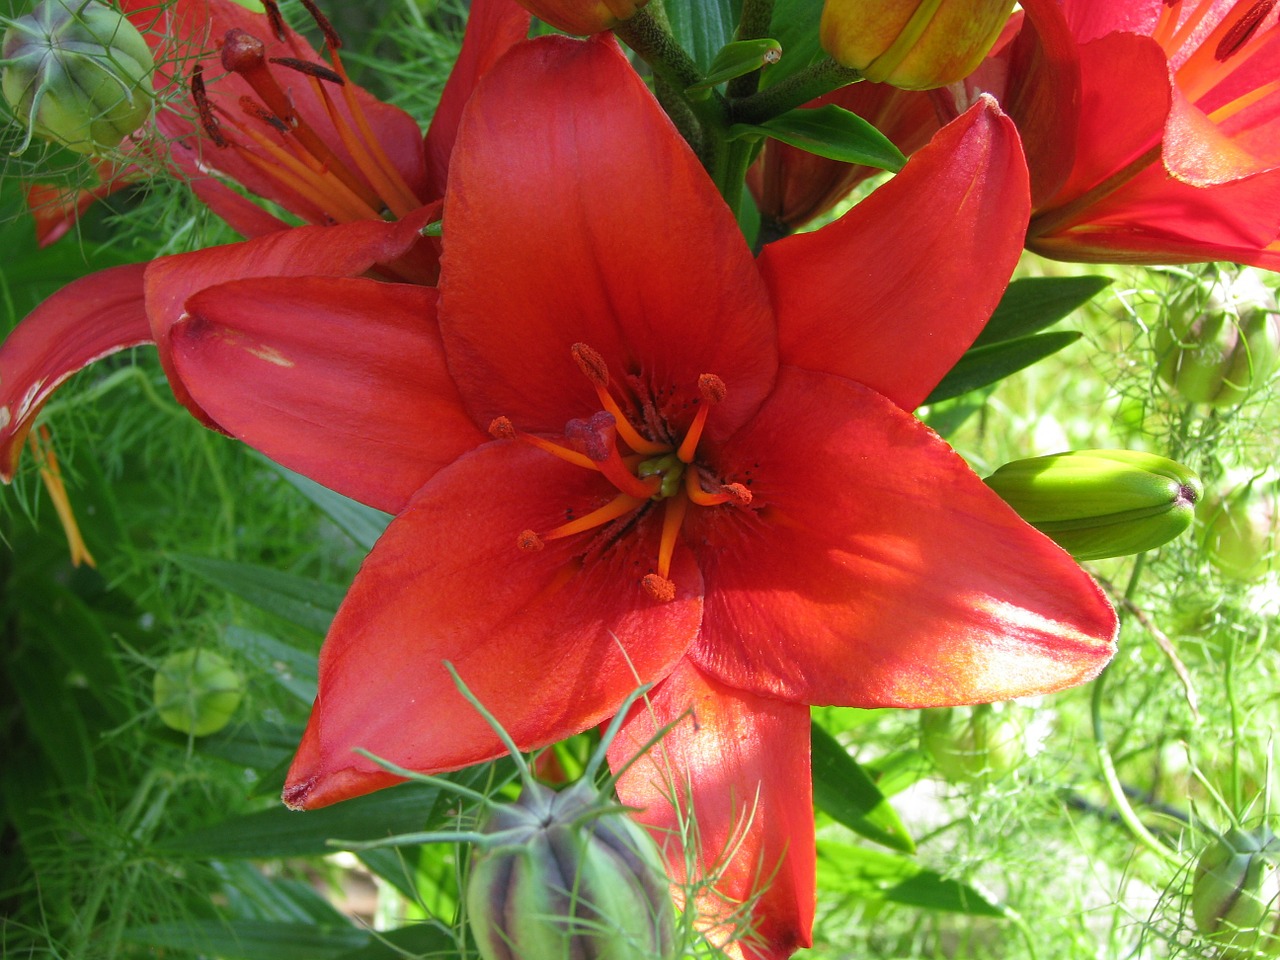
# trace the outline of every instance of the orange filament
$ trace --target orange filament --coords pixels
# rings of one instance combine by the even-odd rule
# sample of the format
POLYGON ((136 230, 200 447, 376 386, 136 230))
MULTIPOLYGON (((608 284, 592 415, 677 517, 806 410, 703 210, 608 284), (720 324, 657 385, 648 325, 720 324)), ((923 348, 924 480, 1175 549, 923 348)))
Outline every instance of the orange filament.
POLYGON ((669 578, 670 564, 678 537, 689 503, 685 497, 671 497, 666 501, 657 562, 657 573, 664 579, 669 578))
POLYGON ((647 502, 647 498, 639 498, 620 493, 616 498, 603 506, 583 516, 563 524, 544 534, 540 535, 542 540, 554 540, 596 528, 628 514, 647 502))
POLYGON ((616 427, 621 438, 634 452, 650 455, 666 452, 667 447, 643 437, 633 426, 609 391, 610 379, 606 363, 601 355, 587 344, 575 343, 571 348, 571 352, 581 371, 594 386, 603 409, 614 416, 616 427))
POLYGON ((489 427, 489 433, 497 439, 518 439, 571 464, 593 470, 600 470, 599 466, 584 454, 538 436, 515 429, 510 420, 505 417, 494 418, 489 427))
POLYGON ((702 400, 697 413, 676 454, 679 460, 687 464, 692 462, 711 406, 722 401, 726 393, 726 388, 722 380, 714 374, 704 374, 699 377, 699 389, 702 400))
POLYGON ((751 504, 752 495, 749 489, 740 483, 722 484, 718 493, 709 493, 702 488, 697 470, 686 472, 684 479, 686 497, 697 506, 713 506, 731 502, 739 507, 751 504))
POLYGON ((96 563, 82 537, 63 480, 47 427, 42 425, 29 435, 29 443, 42 480, 48 492, 67 540, 72 565, 78 567, 83 563, 96 568, 96 563))

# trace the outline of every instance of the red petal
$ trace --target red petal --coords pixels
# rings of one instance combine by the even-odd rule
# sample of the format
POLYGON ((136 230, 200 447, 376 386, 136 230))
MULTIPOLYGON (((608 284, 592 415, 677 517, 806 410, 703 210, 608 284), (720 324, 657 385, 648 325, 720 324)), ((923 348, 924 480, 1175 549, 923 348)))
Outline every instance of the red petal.
POLYGON ((186 299, 199 290, 232 280, 255 277, 358 276, 381 264, 388 264, 407 254, 421 239, 417 231, 432 214, 428 207, 412 218, 394 223, 364 222, 328 227, 300 227, 281 231, 249 241, 154 260, 145 272, 146 307, 162 363, 176 397, 202 422, 216 428, 217 424, 191 398, 174 371, 168 347, 168 329, 184 316, 186 299))
POLYGON ((776 366, 775 334, 768 298, 739 229, 698 162, 613 42, 547 37, 516 46, 482 81, 464 116, 453 158, 445 207, 446 249, 441 281, 441 325, 452 370, 478 422, 505 414, 527 430, 559 430, 567 419, 599 407, 593 390, 571 360, 570 346, 583 341, 603 355, 615 378, 637 374, 653 390, 674 388, 694 400, 698 376, 713 372, 726 382, 729 394, 708 423, 709 433, 726 432, 742 422, 768 391, 776 366))
POLYGON ((685 661, 632 712, 608 754, 614 770, 621 768, 669 722, 675 725, 655 747, 623 774, 617 785, 622 803, 641 809, 636 818, 653 830, 666 855, 673 884, 686 883, 688 859, 681 840, 690 821, 696 825, 698 849, 692 852, 700 880, 716 876, 714 886, 702 888, 697 898, 698 919, 719 944, 748 922, 754 931, 749 940, 729 945, 729 956, 779 960, 810 944, 815 894, 814 828, 809 750, 809 709, 723 686, 685 661))
POLYGON ((37 414, 52 392, 73 374, 98 359, 127 348, 153 342, 143 303, 143 274, 146 264, 134 264, 106 269, 68 284, 41 304, 17 325, 0 347, 0 480, 12 480, 23 443, 37 414))
POLYGON ((445 87, 425 139, 427 170, 426 196, 432 199, 443 197, 447 180, 447 171, 463 109, 479 80, 508 49, 528 36, 531 20, 530 13, 513 0, 474 0, 471 5, 461 49, 445 87))
POLYGON ((745 465, 724 480, 752 479, 752 508, 701 510, 687 522, 707 587, 704 631, 689 656, 705 670, 732 686, 806 703, 913 707, 989 701, 1054 690, 1091 679, 1111 657, 1117 620, 1101 591, 1064 551, 1022 521, 933 432, 872 391, 838 378, 784 367, 776 390, 755 419, 716 457, 724 463, 745 465))
POLYGON ((768 245, 760 258, 760 267, 775 296, 782 361, 796 366, 839 374, 870 386, 909 410, 921 403, 979 333, 1003 293, 1021 251, 1029 209, 1028 180, 1015 128, 988 97, 950 124, 910 159, 903 171, 836 222, 813 233, 799 235, 768 245))
POLYGON ((1158 22, 1164 6, 1169 5, 1166 0, 1124 0, 1120 2, 1099 2, 1095 0, 1060 0, 1070 27, 1079 42, 1084 43, 1114 32, 1150 35, 1158 22))
POLYGON ((666 675, 696 635, 701 618, 701 579, 688 551, 677 551, 671 573, 678 595, 668 604, 652 600, 639 583, 657 555, 661 513, 652 509, 628 528, 625 521, 600 533, 547 541, 540 551, 521 551, 516 542, 523 529, 546 530, 608 499, 608 485, 597 473, 569 465, 517 441, 492 441, 436 475, 389 528, 365 562, 332 627, 321 654, 319 697, 286 784, 285 798, 292 806, 320 806, 386 786, 397 779, 351 751, 360 746, 410 769, 432 772, 454 769, 501 755, 502 745, 478 714, 462 700, 441 662, 447 660, 523 749, 534 749, 585 729, 614 713, 632 688, 666 675))
POLYGON ((350 497, 391 512, 402 509, 416 491, 442 467, 489 438, 467 418, 445 365, 434 319, 436 292, 429 288, 364 280, 309 277, 285 280, 265 278, 219 285, 193 295, 186 303, 187 315, 171 329, 170 342, 177 373, 196 401, 221 427, 284 465, 350 497))

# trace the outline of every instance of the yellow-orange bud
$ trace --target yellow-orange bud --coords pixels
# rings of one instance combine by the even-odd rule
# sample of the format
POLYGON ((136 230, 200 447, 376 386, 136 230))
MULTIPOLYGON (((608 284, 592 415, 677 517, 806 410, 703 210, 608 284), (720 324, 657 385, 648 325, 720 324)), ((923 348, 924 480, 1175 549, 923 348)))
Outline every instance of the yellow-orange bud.
POLYGON ((825 0, 819 35, 824 49, 835 61, 859 71, 867 80, 886 83, 905 89, 930 89, 956 82, 971 73, 991 49, 1012 12, 1013 0, 825 0))

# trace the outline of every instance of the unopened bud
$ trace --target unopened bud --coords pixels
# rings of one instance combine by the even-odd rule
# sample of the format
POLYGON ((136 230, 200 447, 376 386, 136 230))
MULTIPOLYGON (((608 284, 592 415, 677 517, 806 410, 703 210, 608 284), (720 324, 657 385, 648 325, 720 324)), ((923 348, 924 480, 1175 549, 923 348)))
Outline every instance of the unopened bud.
POLYGON ((515 803, 494 808, 483 827, 491 842, 478 847, 465 891, 470 925, 482 960, 664 960, 674 953, 674 912, 658 850, 650 836, 623 811, 613 806, 587 780, 580 780, 561 792, 531 781, 515 803))
POLYGON ((921 745, 943 776, 952 781, 993 782, 1012 772, 1024 759, 1026 751, 1026 727, 1019 707, 1007 703, 977 705, 971 708, 949 707, 927 709, 920 711, 921 745))
POLYGON ((44 0, 28 15, 14 19, 5 32, 0 56, 5 63, 0 80, 3 96, 17 119, 28 128, 24 148, 34 134, 86 154, 116 147, 148 119, 154 102, 149 80, 155 63, 145 40, 122 13, 96 0, 44 0))
POLYGON ((1013 10, 1012 0, 825 0, 819 33, 823 48, 835 61, 859 71, 865 79, 907 89, 931 89, 955 82, 973 72, 992 47, 1013 10))
POLYGON ((1139 553, 1169 541, 1187 529, 1194 519, 1194 506, 1203 493, 1199 479, 1191 470, 1169 459, 1150 454, 1121 450, 1081 450, 1015 461, 1001 467, 984 481, 1026 521, 1047 535, 1079 560, 1093 560, 1139 553))
POLYGON ((161 721, 170 728, 190 736, 205 736, 223 729, 230 721, 242 699, 243 679, 221 655, 205 649, 188 649, 171 654, 163 661, 154 678, 154 702, 161 721))
POLYGON ((1211 564, 1224 575, 1232 579, 1244 581, 1256 580, 1276 569, 1280 539, 1280 482, 1272 475, 1252 479, 1234 488, 1204 508, 1202 516, 1204 527, 1201 544, 1211 564))
POLYGON ((1280 841, 1270 829, 1262 826, 1252 830, 1232 829, 1210 844, 1199 858, 1192 886, 1191 909, 1198 931, 1218 948, 1215 956, 1229 960, 1280 955, 1280 841))
POLYGON ((648 0, 519 0, 520 4, 541 20, 565 32, 578 35, 586 35, 602 32, 613 28, 620 22, 631 18, 636 12, 647 4, 648 0))
POLYGON ((1199 303, 1190 297, 1172 307, 1165 323, 1157 329, 1155 344, 1159 374, 1184 400, 1223 407, 1240 403, 1264 385, 1275 371, 1280 354, 1280 314, 1273 294, 1254 274, 1246 273, 1232 280, 1214 283, 1205 299, 1203 290, 1199 291, 1199 303))

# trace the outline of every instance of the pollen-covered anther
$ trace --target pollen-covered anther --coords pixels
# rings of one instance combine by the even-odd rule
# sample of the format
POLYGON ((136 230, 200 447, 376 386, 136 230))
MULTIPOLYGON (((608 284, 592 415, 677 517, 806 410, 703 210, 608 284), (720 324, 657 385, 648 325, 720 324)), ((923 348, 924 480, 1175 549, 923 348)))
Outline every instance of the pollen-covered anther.
POLYGON ((645 591, 655 600, 661 602, 671 602, 675 597, 675 585, 673 581, 653 573, 644 576, 641 583, 645 591))
POLYGON ((753 498, 750 489, 740 483, 735 483, 723 484, 719 491, 728 498, 726 502, 739 506, 749 506, 753 498))
POLYGON ((269 62, 303 74, 327 81, 342 86, 346 81, 337 72, 324 65, 302 59, 290 57, 271 57, 269 62))
POLYGON ((217 147, 224 148, 228 146, 228 141, 221 133, 220 126, 213 112, 207 93, 203 77, 203 69, 200 64, 196 64, 193 69, 190 86, 193 103, 195 104, 201 125, 205 132, 217 147))
POLYGON ((283 134, 288 132, 288 125, 273 114, 266 108, 250 97, 246 95, 240 97, 238 102, 243 112, 252 117, 270 126, 277 131, 283 134))
POLYGON ((536 552, 544 549, 544 542, 534 530, 526 529, 520 533, 517 539, 517 544, 520 550, 527 552, 536 552))
POLYGON ((494 439, 508 440, 517 438, 517 433, 510 419, 504 416, 500 416, 493 419, 488 427, 488 431, 494 439))
POLYGON ((704 373, 698 377, 698 387, 701 398, 711 404, 717 404, 723 401, 728 391, 723 380, 715 374, 704 373))
POLYGON ((602 355, 585 343, 575 343, 571 348, 572 355, 582 373, 590 380, 593 385, 607 387, 610 379, 606 363, 602 355))
POLYGON ((1217 61, 1224 62, 1240 51, 1253 36, 1276 4, 1277 0, 1257 0, 1227 32, 1218 43, 1214 55, 1217 61))

